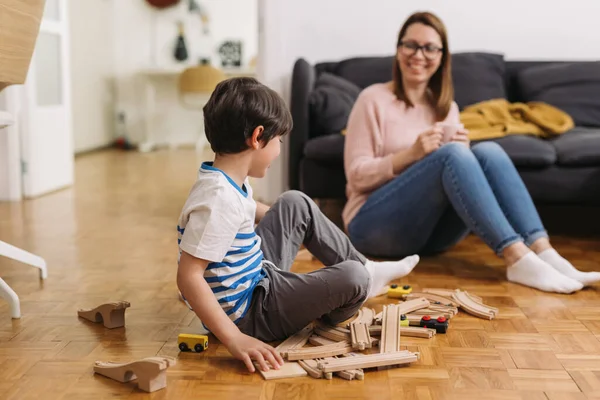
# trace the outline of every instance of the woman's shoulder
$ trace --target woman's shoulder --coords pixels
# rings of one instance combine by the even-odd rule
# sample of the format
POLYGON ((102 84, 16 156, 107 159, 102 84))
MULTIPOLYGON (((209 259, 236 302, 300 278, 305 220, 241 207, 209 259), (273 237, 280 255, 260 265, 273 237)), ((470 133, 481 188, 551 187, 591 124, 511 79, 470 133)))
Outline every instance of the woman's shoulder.
POLYGON ((393 92, 391 84, 389 82, 385 83, 376 83, 366 87, 366 88, 361 91, 358 97, 357 102, 372 104, 378 104, 383 105, 397 100, 395 95, 393 92))
POLYGON ((456 101, 452 101, 449 111, 446 118, 446 121, 449 122, 460 118, 460 110, 458 105, 456 101))

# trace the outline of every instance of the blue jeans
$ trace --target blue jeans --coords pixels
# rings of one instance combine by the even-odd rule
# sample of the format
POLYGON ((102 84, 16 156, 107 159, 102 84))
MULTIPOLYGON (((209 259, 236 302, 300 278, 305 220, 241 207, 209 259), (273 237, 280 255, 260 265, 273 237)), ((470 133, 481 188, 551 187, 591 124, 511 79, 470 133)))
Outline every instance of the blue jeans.
POLYGON ((538 239, 547 235, 532 200, 513 163, 501 147, 494 142, 484 142, 469 148, 457 143, 447 144, 408 168, 398 176, 372 193, 348 226, 349 237, 357 249, 364 254, 379 257, 393 258, 414 254, 433 254, 441 252, 455 245, 471 231, 480 237, 497 255, 510 245, 522 241, 529 245, 538 239))

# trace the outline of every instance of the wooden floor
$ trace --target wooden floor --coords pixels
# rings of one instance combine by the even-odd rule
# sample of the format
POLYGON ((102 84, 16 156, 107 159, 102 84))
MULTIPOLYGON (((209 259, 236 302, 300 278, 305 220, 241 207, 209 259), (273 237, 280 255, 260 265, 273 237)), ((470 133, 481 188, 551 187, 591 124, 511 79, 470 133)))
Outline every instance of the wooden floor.
MULTIPOLYGON (((176 285, 176 220, 200 164, 192 150, 146 154, 111 152, 93 154, 76 159, 76 187, 20 204, 0 204, 0 239, 44 256, 49 264, 49 278, 41 284, 36 270, 5 259, 0 260, 0 274, 21 296, 23 318, 11 321, 7 306, 0 300, 0 399, 94 399, 98 398, 239 399, 475 399, 600 399, 600 287, 590 288, 574 295, 551 295, 505 282, 501 262, 475 238, 470 238, 442 257, 424 259, 413 274, 401 281, 419 287, 463 288, 482 297, 486 303, 500 308, 499 319, 487 322, 461 313, 451 321, 449 333, 431 339, 402 338, 402 344, 422 355, 419 362, 408 367, 366 373, 365 381, 315 380, 310 377, 266 382, 257 374, 250 374, 213 339, 205 354, 179 354, 176 344, 177 334, 199 328, 197 318, 178 300, 176 285), (122 384, 91 373, 94 360, 130 360, 159 354, 178 357, 177 365, 168 370, 168 388, 150 395, 139 391, 134 383, 122 384), (115 300, 128 300, 132 305, 126 312, 126 327, 112 330, 77 319, 76 310, 115 300)), ((600 270, 600 241, 555 238, 554 245, 584 270, 600 270)), ((319 267, 316 262, 298 261, 294 270, 303 273, 319 267)), ((374 302, 379 311, 386 297, 374 302)))

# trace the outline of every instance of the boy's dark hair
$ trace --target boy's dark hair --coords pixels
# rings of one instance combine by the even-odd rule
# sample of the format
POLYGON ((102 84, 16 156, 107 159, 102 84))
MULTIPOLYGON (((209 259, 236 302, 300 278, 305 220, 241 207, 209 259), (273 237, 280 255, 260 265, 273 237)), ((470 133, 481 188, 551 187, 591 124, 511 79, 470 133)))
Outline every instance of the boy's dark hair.
POLYGON ((212 150, 217 154, 233 154, 242 152, 249 148, 246 142, 251 136, 255 128, 261 125, 265 128, 259 139, 265 144, 275 137, 284 135, 292 130, 292 117, 282 98, 274 91, 250 77, 240 77, 224 80, 217 85, 208 102, 203 108, 204 114, 205 133, 212 150))

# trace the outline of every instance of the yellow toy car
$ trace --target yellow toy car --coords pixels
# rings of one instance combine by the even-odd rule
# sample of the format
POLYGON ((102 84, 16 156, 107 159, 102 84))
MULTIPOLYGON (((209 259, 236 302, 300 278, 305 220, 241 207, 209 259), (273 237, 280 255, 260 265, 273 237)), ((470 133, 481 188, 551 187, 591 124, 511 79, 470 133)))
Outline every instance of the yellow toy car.
POLYGON ((181 352, 194 350, 195 352, 200 353, 208 348, 208 336, 204 335, 190 334, 178 334, 178 346, 181 352))
POLYGON ((406 316, 407 315, 403 314, 401 315, 400 326, 403 327, 408 327, 410 326, 409 321, 406 316))
POLYGON ((396 284, 392 284, 389 289, 387 295, 392 298, 400 298, 404 295, 409 294, 412 292, 412 287, 409 285, 400 286, 396 284))

